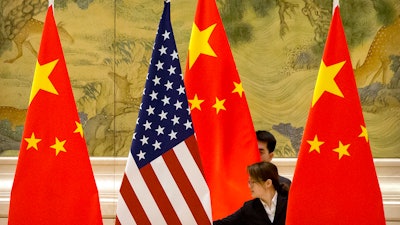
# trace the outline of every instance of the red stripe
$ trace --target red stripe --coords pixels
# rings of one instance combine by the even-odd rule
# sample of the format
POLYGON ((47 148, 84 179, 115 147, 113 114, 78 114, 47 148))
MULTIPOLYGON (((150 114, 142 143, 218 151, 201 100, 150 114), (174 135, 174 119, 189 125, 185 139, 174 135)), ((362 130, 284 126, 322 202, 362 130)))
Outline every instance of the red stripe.
POLYGON ((204 177, 203 167, 201 161, 200 155, 199 153, 198 144, 196 139, 194 135, 192 135, 184 141, 189 150, 197 165, 197 166, 200 170, 204 177))
POLYGON ((173 208, 171 203, 168 198, 153 169, 150 164, 147 164, 147 165, 141 168, 140 171, 144 179, 146 184, 154 199, 155 200, 158 207, 167 223, 168 224, 172 224, 176 225, 181 224, 181 223, 173 208))
POLYGON ((122 197, 123 197, 124 201, 137 224, 147 224, 151 225, 151 223, 148 218, 145 211, 144 210, 131 185, 125 173, 124 174, 120 191, 122 197))
POLYGON ((180 163, 176 156, 175 152, 170 150, 163 155, 164 160, 170 171, 173 177, 190 209, 198 225, 199 224, 210 224, 210 221, 206 212, 192 185, 180 163))
POLYGON ((120 220, 119 222, 118 216, 116 216, 115 223, 115 225, 121 225, 120 220))

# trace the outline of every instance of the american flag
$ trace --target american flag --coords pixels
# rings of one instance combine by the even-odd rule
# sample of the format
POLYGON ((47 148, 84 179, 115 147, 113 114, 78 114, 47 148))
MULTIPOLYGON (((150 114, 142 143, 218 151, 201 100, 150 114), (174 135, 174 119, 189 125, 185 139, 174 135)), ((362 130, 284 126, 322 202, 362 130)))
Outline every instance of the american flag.
POLYGON ((211 208, 209 190, 204 178, 189 109, 178 54, 170 20, 170 2, 166 0, 164 4, 164 10, 160 22, 154 45, 145 87, 130 151, 120 190, 116 215, 116 224, 211 224, 211 208))

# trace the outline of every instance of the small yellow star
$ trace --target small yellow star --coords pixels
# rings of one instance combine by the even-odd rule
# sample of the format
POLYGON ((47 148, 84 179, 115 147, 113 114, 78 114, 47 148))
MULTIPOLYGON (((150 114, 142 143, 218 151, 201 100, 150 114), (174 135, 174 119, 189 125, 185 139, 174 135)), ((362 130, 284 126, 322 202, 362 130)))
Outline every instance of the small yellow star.
POLYGON ((214 51, 211 47, 208 41, 213 31, 216 26, 216 24, 214 24, 205 29, 206 30, 200 31, 199 29, 195 23, 193 23, 193 24, 190 41, 189 44, 189 68, 191 68, 197 59, 200 55, 201 54, 203 54, 211 56, 216 57, 216 55, 214 51))
POLYGON ((368 133, 366 127, 361 125, 362 126, 360 126, 362 131, 360 135, 357 137, 365 137, 366 142, 368 143, 369 141, 368 137, 368 133))
POLYGON ((242 86, 242 83, 239 83, 239 84, 235 82, 233 82, 235 87, 235 89, 231 92, 233 93, 237 93, 241 96, 239 97, 242 97, 242 92, 243 94, 244 90, 242 86))
POLYGON ((59 153, 59 152, 63 151, 61 152, 66 152, 66 148, 65 150, 64 145, 66 141, 66 140, 60 142, 58 138, 56 136, 56 141, 55 139, 56 143, 54 145, 50 146, 52 148, 56 150, 56 155, 60 154, 59 153))
POLYGON ((342 93, 334 79, 341 69, 345 63, 347 61, 343 61, 339 63, 330 66, 326 66, 323 60, 321 60, 320 69, 318 75, 314 92, 312 101, 312 105, 313 107, 323 94, 324 92, 328 92, 335 95, 342 97, 344 97, 342 93))
POLYGON ((320 153, 320 146, 326 142, 319 141, 317 135, 315 135, 314 140, 310 141, 309 140, 307 141, 310 145, 309 153, 310 152, 315 151, 319 153, 320 153))
POLYGON ((77 127, 74 132, 75 133, 80 133, 81 137, 83 137, 83 129, 81 123, 77 122, 74 123, 76 123, 76 127, 77 127))
POLYGON ((43 65, 40 65, 38 61, 37 61, 33 79, 32 88, 30 96, 29 103, 30 104, 33 99, 37 94, 40 90, 42 90, 58 95, 57 91, 50 80, 49 77, 56 65, 58 61, 58 59, 43 65))
POLYGON ((41 141, 41 139, 36 139, 35 135, 36 134, 32 133, 30 138, 24 138, 24 140, 28 142, 28 145, 26 149, 28 150, 28 149, 33 147, 34 149, 38 150, 38 148, 37 143, 41 141))
POLYGON ((335 149, 333 149, 333 151, 338 153, 339 155, 339 160, 341 159, 343 155, 350 156, 349 152, 348 151, 349 146, 350 148, 350 144, 344 145, 340 142, 342 141, 339 141, 339 147, 335 149))
POLYGON ((197 93, 196 95, 195 93, 194 99, 188 99, 188 101, 191 105, 191 108, 190 109, 192 110, 196 108, 201 111, 201 106, 199 105, 205 101, 203 100, 198 99, 197 93))
POLYGON ((223 104, 224 104, 225 100, 226 99, 220 100, 216 97, 216 102, 212 107, 216 109, 217 111, 217 115, 221 109, 223 110, 227 110, 226 109, 223 104))

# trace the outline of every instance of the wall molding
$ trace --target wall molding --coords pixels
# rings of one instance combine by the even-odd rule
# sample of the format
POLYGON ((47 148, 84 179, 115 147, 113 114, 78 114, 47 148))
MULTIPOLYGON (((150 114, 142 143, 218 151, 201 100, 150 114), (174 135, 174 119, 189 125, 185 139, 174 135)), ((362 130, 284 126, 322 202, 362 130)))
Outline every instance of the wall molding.
MULTIPOLYGON (((123 173, 125 169, 126 162, 126 158, 100 157, 92 157, 91 161, 99 193, 103 217, 105 225, 114 224, 115 212, 119 189, 123 173)), ((400 224, 400 159, 374 159, 375 165, 382 194, 387 224, 400 224)), ((17 157, 0 157, 0 224, 6 224, 8 213, 10 193, 14 177, 15 167, 16 167, 17 157)), ((275 158, 274 163, 278 166, 280 174, 291 179, 292 179, 297 158, 275 158)))

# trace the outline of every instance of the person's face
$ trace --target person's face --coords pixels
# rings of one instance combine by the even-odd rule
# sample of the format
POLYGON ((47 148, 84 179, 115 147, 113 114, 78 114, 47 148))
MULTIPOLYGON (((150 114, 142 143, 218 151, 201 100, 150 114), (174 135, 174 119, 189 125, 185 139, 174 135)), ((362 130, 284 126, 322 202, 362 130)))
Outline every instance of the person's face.
POLYGON ((270 180, 264 181, 256 181, 251 178, 249 178, 248 185, 250 189, 252 197, 255 198, 263 198, 266 192, 267 188, 268 182, 270 182, 270 180))
POLYGON ((267 148, 267 144, 266 142, 258 141, 258 147, 260 154, 261 161, 270 162, 272 159, 274 154, 269 152, 269 150, 267 148))

